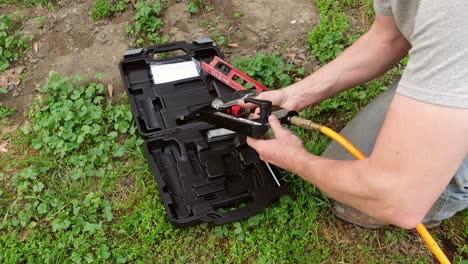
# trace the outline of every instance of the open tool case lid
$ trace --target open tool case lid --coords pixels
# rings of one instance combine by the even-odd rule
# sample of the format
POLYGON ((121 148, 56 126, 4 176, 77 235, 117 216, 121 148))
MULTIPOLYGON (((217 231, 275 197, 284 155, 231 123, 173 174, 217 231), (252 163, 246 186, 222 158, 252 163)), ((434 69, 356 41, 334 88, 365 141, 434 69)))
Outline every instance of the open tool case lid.
POLYGON ((144 148, 169 219, 177 227, 191 226, 203 222, 212 222, 218 225, 242 219, 262 212, 267 205, 288 192, 288 185, 280 179, 280 173, 276 167, 270 165, 271 171, 265 162, 260 160, 257 153, 246 144, 245 137, 218 129, 213 125, 186 117, 196 110, 209 105, 214 98, 226 96, 234 92, 234 90, 200 70, 198 76, 156 84, 150 66, 157 64, 168 64, 192 61, 209 63, 215 56, 224 57, 219 49, 215 47, 210 39, 202 39, 189 44, 185 42, 177 42, 124 52, 124 57, 120 64, 120 71, 139 133, 145 139, 144 148), (272 174, 279 179, 278 184, 272 174))

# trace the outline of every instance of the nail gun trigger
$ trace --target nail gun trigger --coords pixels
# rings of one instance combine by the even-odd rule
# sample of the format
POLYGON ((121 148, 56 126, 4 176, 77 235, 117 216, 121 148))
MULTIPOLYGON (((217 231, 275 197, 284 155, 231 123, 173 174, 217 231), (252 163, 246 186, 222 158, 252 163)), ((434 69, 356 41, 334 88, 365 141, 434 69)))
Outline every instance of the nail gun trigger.
POLYGON ((241 117, 243 112, 242 106, 241 108, 239 105, 235 105, 231 107, 231 112, 233 116, 237 117, 241 117))

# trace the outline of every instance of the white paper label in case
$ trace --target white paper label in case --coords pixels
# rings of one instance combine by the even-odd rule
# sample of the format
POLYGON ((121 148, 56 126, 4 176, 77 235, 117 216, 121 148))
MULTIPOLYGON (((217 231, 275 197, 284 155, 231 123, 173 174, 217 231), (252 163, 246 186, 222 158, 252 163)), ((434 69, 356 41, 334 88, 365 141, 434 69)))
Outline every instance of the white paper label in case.
POLYGON ((151 71, 153 78, 154 84, 159 84, 166 83, 199 76, 198 70, 194 61, 188 61, 186 62, 182 62, 167 64, 159 64, 161 65, 153 64, 151 66, 151 71))

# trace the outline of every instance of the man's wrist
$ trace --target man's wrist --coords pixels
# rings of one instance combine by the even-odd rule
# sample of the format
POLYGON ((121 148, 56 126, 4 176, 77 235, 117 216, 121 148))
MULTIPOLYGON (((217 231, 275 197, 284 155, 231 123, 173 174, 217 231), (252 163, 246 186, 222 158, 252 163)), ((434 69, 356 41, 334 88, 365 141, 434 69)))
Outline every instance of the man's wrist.
POLYGON ((316 161, 320 158, 308 152, 306 151, 308 150, 303 149, 304 151, 300 153, 296 153, 291 165, 289 169, 292 172, 302 177, 308 172, 310 167, 310 163, 314 163, 316 161))
POLYGON ((336 76, 323 76, 321 69, 316 72, 300 82, 296 83, 285 89, 286 94, 286 98, 289 98, 295 101, 295 105, 296 105, 298 109, 302 109, 311 105, 316 104, 325 99, 330 97, 330 96, 334 95, 333 88, 336 82, 337 78, 336 76))

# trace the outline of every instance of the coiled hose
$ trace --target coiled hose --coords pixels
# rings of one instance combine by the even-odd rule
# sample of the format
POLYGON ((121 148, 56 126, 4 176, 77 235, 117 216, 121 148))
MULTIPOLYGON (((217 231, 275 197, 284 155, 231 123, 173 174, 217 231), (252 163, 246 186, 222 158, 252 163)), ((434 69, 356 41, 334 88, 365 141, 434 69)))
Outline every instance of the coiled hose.
MULTIPOLYGON (((343 147, 358 160, 365 159, 366 157, 363 153, 348 140, 335 131, 325 126, 314 123, 312 121, 298 117, 299 116, 293 116, 288 119, 290 124, 296 126, 309 130, 316 130, 329 137, 334 140, 343 147)), ((441 264, 451 264, 447 257, 436 242, 423 224, 419 223, 416 227, 416 229, 419 234, 423 239, 431 251, 441 264)))

